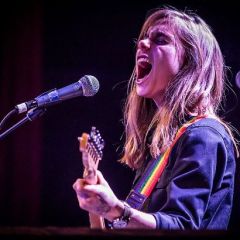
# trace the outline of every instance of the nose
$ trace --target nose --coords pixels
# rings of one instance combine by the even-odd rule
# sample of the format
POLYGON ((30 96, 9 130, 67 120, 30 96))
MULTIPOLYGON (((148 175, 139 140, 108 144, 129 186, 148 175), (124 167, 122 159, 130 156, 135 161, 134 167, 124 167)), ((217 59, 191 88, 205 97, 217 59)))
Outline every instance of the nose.
POLYGON ((146 39, 141 39, 138 44, 138 48, 143 49, 149 49, 150 47, 150 42, 149 38, 144 38, 146 39))

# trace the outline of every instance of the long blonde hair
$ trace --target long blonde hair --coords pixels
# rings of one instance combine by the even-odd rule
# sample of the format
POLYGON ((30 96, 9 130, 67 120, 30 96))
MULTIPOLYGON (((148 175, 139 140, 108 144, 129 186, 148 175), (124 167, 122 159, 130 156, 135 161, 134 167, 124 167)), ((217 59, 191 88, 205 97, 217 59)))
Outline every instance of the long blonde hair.
POLYGON ((180 70, 176 76, 170 82, 165 92, 160 110, 157 108, 151 99, 144 98, 137 95, 135 83, 136 76, 135 67, 129 83, 129 88, 130 92, 126 102, 124 116, 126 138, 124 148, 124 154, 121 160, 132 168, 136 169, 141 166, 148 153, 155 157, 164 151, 172 142, 177 130, 185 120, 186 116, 199 115, 209 113, 215 116, 223 95, 225 74, 225 66, 223 56, 217 41, 211 31, 208 25, 196 14, 183 12, 175 9, 167 8, 163 8, 155 11, 147 18, 141 30, 138 41, 144 37, 150 26, 158 24, 166 24, 172 31, 177 40, 177 46, 179 42, 184 50, 184 61, 180 70))

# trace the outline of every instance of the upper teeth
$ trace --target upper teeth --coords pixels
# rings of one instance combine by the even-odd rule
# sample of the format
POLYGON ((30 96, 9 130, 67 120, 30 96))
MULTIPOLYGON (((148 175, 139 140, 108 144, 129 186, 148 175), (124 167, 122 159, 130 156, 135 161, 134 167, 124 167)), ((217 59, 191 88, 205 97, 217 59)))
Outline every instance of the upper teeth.
POLYGON ((138 62, 145 62, 149 63, 149 59, 146 57, 140 57, 138 60, 138 62))

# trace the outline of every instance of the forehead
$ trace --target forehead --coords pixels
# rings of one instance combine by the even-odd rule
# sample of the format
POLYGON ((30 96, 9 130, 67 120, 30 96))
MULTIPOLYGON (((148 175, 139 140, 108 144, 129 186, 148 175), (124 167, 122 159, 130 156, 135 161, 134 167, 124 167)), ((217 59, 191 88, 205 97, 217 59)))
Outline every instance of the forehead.
POLYGON ((170 23, 168 23, 165 21, 160 20, 158 21, 157 21, 150 26, 149 27, 147 30, 148 33, 157 31, 162 32, 168 34, 172 34, 170 35, 174 34, 174 31, 173 26, 170 25, 170 23))

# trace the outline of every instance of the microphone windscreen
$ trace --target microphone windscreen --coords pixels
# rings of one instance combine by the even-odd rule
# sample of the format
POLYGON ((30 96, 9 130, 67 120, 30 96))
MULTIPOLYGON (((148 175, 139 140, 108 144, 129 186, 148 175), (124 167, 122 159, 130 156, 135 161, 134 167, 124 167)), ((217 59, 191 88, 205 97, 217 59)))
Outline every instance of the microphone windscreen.
POLYGON ((98 91, 100 86, 99 83, 100 82, 96 79, 97 78, 91 75, 86 75, 79 80, 82 84, 83 95, 86 96, 91 96, 95 95, 98 91))

